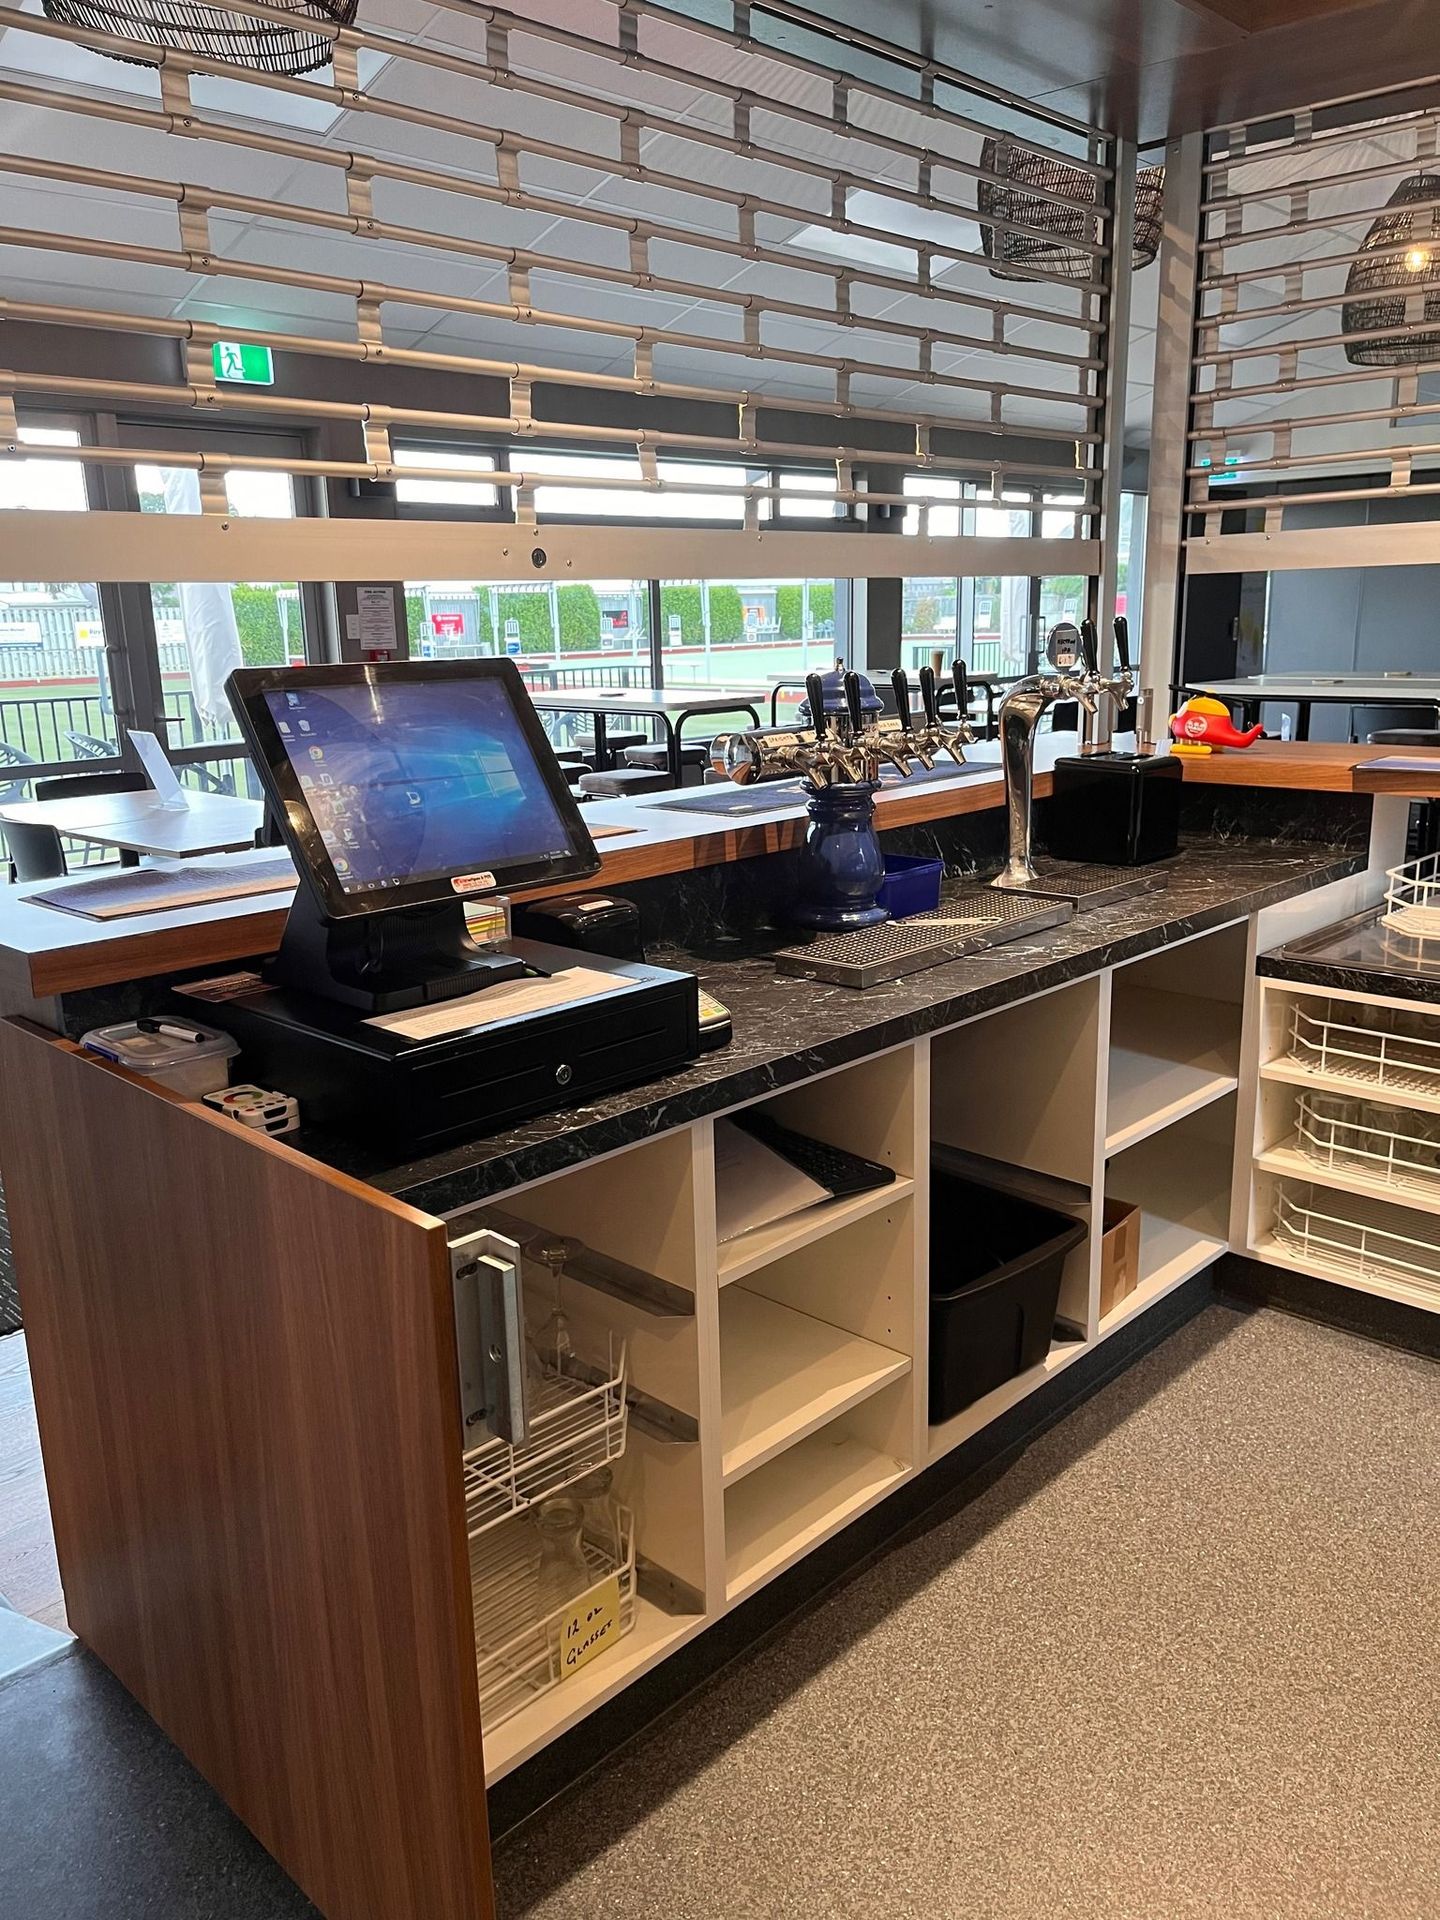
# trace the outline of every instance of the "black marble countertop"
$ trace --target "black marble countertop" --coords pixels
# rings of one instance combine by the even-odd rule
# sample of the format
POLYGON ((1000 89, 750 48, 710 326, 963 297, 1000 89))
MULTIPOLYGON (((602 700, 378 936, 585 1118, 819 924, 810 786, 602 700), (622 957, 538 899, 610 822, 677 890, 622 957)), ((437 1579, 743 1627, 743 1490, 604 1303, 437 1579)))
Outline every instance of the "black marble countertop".
POLYGON ((375 1148, 306 1130, 290 1144, 431 1214, 452 1214, 519 1185, 911 1040, 1141 955, 1363 870, 1364 855, 1339 849, 1208 842, 1189 847, 1162 890, 1084 914, 1033 939, 951 962, 863 992, 779 975, 766 955, 795 936, 717 944, 709 953, 653 950, 652 960, 693 970, 733 1014, 734 1041, 680 1072, 400 1165, 375 1148))

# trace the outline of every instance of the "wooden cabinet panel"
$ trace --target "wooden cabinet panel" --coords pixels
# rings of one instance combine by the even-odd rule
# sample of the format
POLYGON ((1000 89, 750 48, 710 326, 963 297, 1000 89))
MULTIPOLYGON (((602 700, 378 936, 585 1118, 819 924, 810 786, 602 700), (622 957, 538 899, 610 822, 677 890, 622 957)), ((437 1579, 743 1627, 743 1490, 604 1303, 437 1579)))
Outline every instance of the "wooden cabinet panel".
POLYGON ((0 1021, 0 1147, 69 1620, 331 1920, 489 1920, 493 1912, 463 1510, 449 1273, 443 1226, 22 1025, 0 1021))

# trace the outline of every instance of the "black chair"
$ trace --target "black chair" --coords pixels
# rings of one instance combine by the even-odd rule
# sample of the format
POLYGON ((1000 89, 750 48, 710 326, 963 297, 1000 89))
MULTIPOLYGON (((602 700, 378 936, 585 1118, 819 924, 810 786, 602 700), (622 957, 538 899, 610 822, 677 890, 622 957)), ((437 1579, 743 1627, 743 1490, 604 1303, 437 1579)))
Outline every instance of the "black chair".
POLYGON ((9 854, 9 878, 12 883, 64 878, 68 872, 60 835, 52 826, 6 822, 1 827, 9 854))
POLYGON ((604 766, 600 764, 596 752, 596 737, 593 731, 576 733, 573 746, 586 757, 597 772, 606 771, 616 766, 627 749, 643 746, 647 743, 647 736, 644 732, 622 731, 606 728, 604 766))
MULTIPOLYGON (((668 748, 662 743, 652 743, 643 747, 626 749, 623 756, 624 766, 668 774, 669 768, 668 748)), ((681 787, 698 786, 703 782, 703 770, 710 762, 709 748, 697 744, 682 744, 680 749, 681 787)))
POLYGON ((636 794, 672 790, 669 775, 632 767, 583 774, 578 783, 581 794, 593 798, 613 798, 628 797, 636 794))
MULTIPOLYGON (((1412 808, 1409 832, 1407 836, 1407 854, 1412 857, 1440 853, 1440 803, 1431 800, 1417 802, 1412 808)), ((1367 734, 1367 743, 1402 748, 1440 747, 1440 729, 1398 727, 1380 729, 1367 734)))
POLYGON ((267 803, 261 825, 256 831, 254 845, 258 848, 275 848, 285 844, 285 839, 272 809, 267 803))
MULTIPOLYGON (((144 774, 133 772, 56 776, 37 781, 34 788, 36 800, 53 800, 90 797, 148 790, 149 783, 144 774)), ((123 848, 119 850, 119 865, 132 869, 140 864, 140 854, 132 849, 123 848)))

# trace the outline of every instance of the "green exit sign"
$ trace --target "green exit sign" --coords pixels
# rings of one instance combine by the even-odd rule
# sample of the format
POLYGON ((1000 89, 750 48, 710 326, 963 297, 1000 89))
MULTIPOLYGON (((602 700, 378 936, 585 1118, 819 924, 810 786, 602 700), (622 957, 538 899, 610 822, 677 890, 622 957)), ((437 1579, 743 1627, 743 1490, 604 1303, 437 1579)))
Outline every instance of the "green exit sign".
POLYGON ((211 349, 215 378, 219 381, 241 384, 270 386, 274 384, 273 358, 270 349, 256 344, 224 341, 216 341, 211 349))

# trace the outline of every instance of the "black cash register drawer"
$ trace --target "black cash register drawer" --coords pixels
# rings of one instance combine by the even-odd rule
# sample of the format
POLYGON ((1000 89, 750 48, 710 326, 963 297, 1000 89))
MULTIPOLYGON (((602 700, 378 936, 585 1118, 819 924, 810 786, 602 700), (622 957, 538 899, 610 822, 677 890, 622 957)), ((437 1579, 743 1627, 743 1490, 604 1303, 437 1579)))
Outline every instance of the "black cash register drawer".
MULTIPOLYGON (((633 985, 599 998, 417 1043, 315 999, 269 988, 207 1007, 205 1018, 229 1030, 240 1043, 242 1077, 298 1098, 303 1123, 373 1139, 412 1154, 492 1132, 534 1115, 584 1103, 598 1095, 660 1076, 692 1061, 699 1053, 698 986, 695 977, 642 964, 600 961, 606 970, 625 974, 633 985)), ((532 951, 570 962, 575 956, 541 948, 532 951)))

